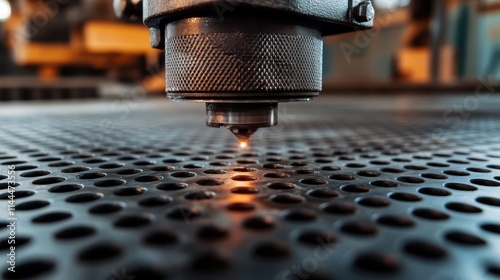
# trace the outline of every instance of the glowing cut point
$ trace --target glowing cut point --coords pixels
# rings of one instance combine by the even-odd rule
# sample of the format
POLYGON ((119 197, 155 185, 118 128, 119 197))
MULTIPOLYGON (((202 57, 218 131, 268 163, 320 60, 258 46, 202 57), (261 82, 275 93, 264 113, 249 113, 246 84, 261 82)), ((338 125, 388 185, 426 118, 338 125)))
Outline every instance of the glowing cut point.
POLYGON ((240 148, 244 149, 245 148, 247 147, 247 142, 240 142, 240 148))

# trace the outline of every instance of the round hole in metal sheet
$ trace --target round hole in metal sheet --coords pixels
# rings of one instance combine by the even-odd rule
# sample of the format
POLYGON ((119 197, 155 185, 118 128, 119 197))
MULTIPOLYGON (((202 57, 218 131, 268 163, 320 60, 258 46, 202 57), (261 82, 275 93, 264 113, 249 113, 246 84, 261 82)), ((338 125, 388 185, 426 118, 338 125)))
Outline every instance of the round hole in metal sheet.
POLYGON ((89 172, 91 173, 86 173, 80 174, 76 177, 79 179, 86 180, 96 179, 101 178, 107 176, 107 174, 102 172, 89 172))
POLYGON ((185 195, 184 197, 189 200, 205 200, 214 198, 217 195, 213 192, 207 191, 193 191, 195 192, 191 192, 185 195))
POLYGON ((400 185, 396 182, 387 180, 376 180, 378 181, 374 181, 370 182, 370 185, 377 186, 377 187, 390 188, 394 188, 399 186, 400 185))
POLYGON ((144 170, 138 169, 121 169, 123 170, 118 170, 116 173, 116 174, 121 175, 132 175, 137 174, 142 172, 144 170))
POLYGON ((177 182, 179 183, 163 183, 156 186, 157 189, 165 191, 171 191, 184 189, 188 187, 188 185, 189 184, 177 182))
POLYGON ((341 190, 345 192, 356 193, 365 193, 370 191, 372 189, 368 186, 370 185, 357 185, 351 184, 353 185, 344 185, 340 187, 341 190))
POLYGON ((122 185, 126 183, 126 181, 125 180, 117 179, 108 179, 104 180, 101 180, 94 183, 94 186, 98 187, 102 187, 104 188, 109 187, 113 187, 122 185))
POLYGON ((154 231, 149 233, 144 236, 143 241, 145 244, 155 246, 162 246, 171 245, 176 243, 180 240, 179 239, 178 233, 172 230, 156 230, 154 231))
POLYGON ((405 170, 394 168, 381 168, 380 171, 387 173, 404 173, 405 171, 405 170))
POLYGON ((339 194, 338 192, 328 188, 317 188, 319 189, 314 189, 307 192, 308 195, 317 198, 325 198, 325 199, 337 197, 339 196, 339 194))
POLYGON ((139 205, 145 207, 154 207, 166 205, 172 202, 174 200, 170 197, 166 196, 158 196, 154 197, 150 197, 142 199, 138 202, 139 205))
POLYGON ((32 219, 33 224, 34 223, 51 223, 66 220, 72 217, 72 214, 68 212, 64 212, 58 211, 60 212, 53 212, 40 215, 32 219))
POLYGON ((447 255, 447 251, 440 246, 436 244, 432 243, 428 241, 416 240, 412 240, 405 243, 403 247, 403 251, 408 254, 421 258, 431 260, 437 260, 445 258, 447 255))
POLYGON ((367 252, 363 252, 357 256, 354 262, 355 267, 368 272, 380 274, 395 273, 400 270, 400 262, 394 255, 386 253, 367 252))
POLYGON ((123 209, 124 209, 124 207, 123 203, 113 202, 109 202, 111 203, 102 203, 94 206, 89 209, 89 212, 93 214, 97 214, 99 215, 104 214, 108 214, 117 212, 123 209))
POLYGON ((318 216, 318 215, 315 210, 304 208, 294 208, 290 209, 287 209, 282 212, 282 215, 285 220, 297 222, 306 222, 315 220, 318 216))
POLYGON ((329 177, 329 178, 335 180, 343 180, 341 181, 354 180, 355 178, 355 176, 348 174, 334 174, 329 177))
POLYGON ((66 184, 62 185, 59 185, 51 187, 48 191, 54 193, 63 193, 77 191, 83 188, 83 185, 79 184, 66 184))
POLYGON ((454 231, 450 231, 444 234, 445 239, 453 243, 462 245, 471 246, 483 246, 487 244, 485 240, 479 237, 469 233, 461 231, 456 230, 454 231))
POLYGON ((152 222, 152 218, 148 215, 144 214, 131 214, 119 218, 112 224, 116 227, 121 228, 136 228, 145 226, 151 223, 152 222))
POLYGON ((173 170, 176 168, 172 166, 155 166, 150 168, 153 171, 160 172, 164 172, 168 171, 173 170))
POLYGON ((401 192, 394 192, 396 193, 391 193, 389 196, 389 198, 400 201, 409 202, 417 202, 422 200, 423 199, 419 196, 414 194, 401 192))
POLYGON ((329 214, 343 215, 354 214, 357 210, 356 206, 354 204, 347 202, 334 202, 332 203, 323 204, 319 207, 321 208, 323 212, 325 212, 329 214))
POLYGON ((269 173, 265 173, 263 176, 267 178, 281 179, 290 177, 291 176, 285 173, 281 173, 267 172, 269 173))
POLYGON ((245 182, 252 181, 256 181, 257 179, 258 178, 254 176, 242 175, 236 175, 238 176, 234 176, 230 179, 237 181, 241 181, 245 182))
POLYGON ((62 170, 61 171, 61 172, 66 173, 75 173, 87 171, 91 169, 90 167, 80 166, 76 167, 72 167, 66 168, 62 170))
POLYGON ((491 233, 500 234, 500 224, 490 223, 484 223, 480 225, 481 229, 482 229, 491 233))
POLYGON ((451 217, 447 214, 438 210, 430 208, 418 208, 412 211, 415 216, 429 220, 437 220, 435 221, 442 220, 446 220, 450 218, 451 217))
POLYGON ((275 194, 271 195, 269 199, 273 202, 283 204, 296 204, 300 203, 305 202, 305 198, 302 196, 297 194, 285 193, 278 193, 280 194, 275 194))
POLYGON ((121 188, 114 191, 113 194, 119 196, 133 196, 142 194, 146 192, 146 190, 145 188, 137 187, 123 187, 125 188, 121 188))
POLYGON ((279 240, 273 240, 271 241, 264 241, 259 243, 255 246, 254 251, 255 256, 262 258, 284 258, 289 256, 291 251, 287 243, 284 242, 279 240))
POLYGON ((226 170, 220 169, 208 169, 210 170, 205 170, 203 173, 211 175, 217 175, 226 174, 227 172, 226 170))
POLYGON ((226 207, 228 210, 238 212, 243 212, 252 211, 256 208, 254 204, 243 202, 236 202, 228 205, 226 207))
POLYGON ((50 174, 53 172, 46 170, 39 170, 35 171, 32 171, 23 173, 19 176, 29 178, 45 176, 50 174))
POLYGON ((476 201, 483 204, 493 206, 500 207, 500 200, 499 198, 489 197, 478 197, 477 199, 476 197, 476 201))
POLYGON ((417 177, 407 176, 402 176, 395 179, 399 180, 398 181, 406 183, 415 184, 420 184, 425 182, 426 181, 422 179, 417 177))
POLYGON ((408 165, 404 166, 405 169, 410 170, 425 170, 429 169, 425 166, 413 165, 408 165))
POLYGON ((138 182, 144 182, 142 183, 151 182, 162 180, 163 180, 163 178, 162 176, 150 175, 144 175, 142 176, 136 177, 134 180, 138 182))
POLYGON ((433 196, 448 196, 452 195, 452 193, 444 189, 434 188, 429 187, 425 187, 423 188, 419 188, 418 191, 420 193, 433 196))
POLYGON ((337 171, 341 170, 341 168, 336 166, 325 166, 321 168, 321 170, 326 171, 337 171))
POLYGON ((66 178, 60 177, 46 177, 48 178, 44 178, 38 179, 33 181, 32 184, 39 185, 46 185, 60 183, 66 181, 66 178))
POLYGON ((63 167, 70 166, 76 163, 68 161, 61 161, 63 162, 58 162, 49 164, 50 167, 63 167))
POLYGON ((390 214, 392 215, 384 215, 377 218, 376 222, 382 225, 394 227, 407 228, 415 226, 415 222, 409 218, 405 216, 398 215, 394 215, 390 214))
POLYGON ((210 179, 206 179, 198 180, 196 183, 203 186, 219 186, 224 184, 225 182, 224 180, 211 178, 210 179))
POLYGON ((445 204, 445 207, 450 210, 463 213, 481 213, 482 211, 483 210, 479 208, 468 204, 457 202, 449 202, 445 204))
POLYGON ((500 277, 500 265, 495 265, 491 264, 486 267, 486 271, 491 275, 498 277, 500 277))
POLYGON ((204 168, 204 165, 200 164, 186 164, 188 165, 184 165, 183 168, 190 169, 197 169, 204 168))
POLYGON ((103 197, 103 194, 101 193, 81 193, 79 194, 73 195, 67 198, 66 199, 65 201, 72 203, 85 203, 95 201, 103 197))
POLYGON ((70 226, 58 231, 54 234, 55 238, 62 240, 70 240, 87 237, 94 235, 96 233, 96 229, 94 227, 85 225, 78 225, 76 226, 70 226))
POLYGON ((8 192, 0 194, 0 200, 10 200, 10 198, 11 196, 14 200, 29 197, 35 195, 35 192, 26 190, 16 190, 15 193, 12 193, 8 192))
POLYGON ((107 163, 105 164, 99 165, 98 168, 103 169, 114 169, 119 168, 124 166, 124 164, 118 163, 107 163))
POLYGON ((137 161, 133 163, 134 165, 139 166, 145 166, 152 165, 156 164, 156 161, 148 161, 145 160, 141 161, 137 161))
POLYGON ((455 190, 464 191, 476 191, 477 189, 478 188, 471 185, 459 183, 446 183, 444 186, 447 188, 455 190))
POLYGON ((211 252, 207 252, 201 253, 195 257, 191 265, 194 271, 205 272, 218 272, 222 271, 226 269, 230 266, 230 260, 226 257, 219 253, 214 251, 209 251, 211 252))
POLYGON ((333 234, 329 232, 325 232, 313 230, 303 230, 299 235, 297 239, 298 242, 305 245, 310 246, 327 246, 329 245, 337 242, 337 239, 334 234, 333 234))
POLYGON ((474 184, 483 186, 492 187, 498 187, 500 186, 500 182, 495 181, 491 180, 483 179, 471 179, 470 182, 474 184))
POLYGON ((369 222, 351 221, 347 222, 346 222, 339 228, 342 232, 358 236, 372 236, 376 235, 378 231, 377 227, 373 224, 369 222))
POLYGON ((178 220, 189 221, 189 220, 197 218, 201 216, 202 214, 201 210, 195 207, 182 206, 178 206, 178 207, 171 209, 167 212, 167 217, 171 219, 178 220))
POLYGON ((174 172, 170 174, 172 177, 179 178, 186 178, 195 177, 197 174, 193 172, 181 171, 177 171, 179 172, 174 172))
POLYGON ((469 176, 470 174, 470 173, 462 171, 456 170, 447 170, 443 171, 443 173, 448 175, 455 176, 469 176))
POLYGON ((285 165, 273 163, 268 163, 270 164, 265 164, 264 163, 263 168, 268 169, 285 169, 286 167, 285 165))
POLYGON ((329 182, 323 179, 315 178, 304 178, 306 179, 301 179, 299 182, 303 184, 310 185, 324 185, 328 183, 329 182))
POLYGON ((424 178, 430 179, 443 180, 449 178, 446 176, 441 174, 429 173, 425 173, 420 175, 424 178))
POLYGON ((268 230, 274 228, 276 225, 273 218, 269 216, 250 216, 252 217, 247 217, 243 222, 243 226, 248 229, 257 230, 268 230))
POLYGON ((115 258, 119 256, 123 253, 123 246, 118 244, 111 241, 106 242, 101 242, 88 246, 78 253, 78 257, 81 261, 88 262, 96 263, 115 258))
POLYGON ((363 206, 380 208, 381 207, 388 207, 390 204, 391 203, 387 200, 382 198, 376 197, 364 197, 357 200, 357 202, 358 204, 363 206))
POLYGON ((20 211, 29 210, 33 210, 42 208, 47 206, 50 205, 50 202, 46 200, 32 200, 34 201, 29 201, 16 205, 16 210, 22 210, 20 211))
POLYGON ((229 229, 223 226, 210 224, 212 225, 205 225, 199 228, 197 232, 197 236, 201 239, 207 241, 214 241, 218 240, 223 239, 229 236, 229 229))
POLYGON ((15 168, 16 171, 23 171, 35 169, 39 167, 38 165, 16 165, 15 168))
POLYGON ((260 192, 260 191, 258 188, 254 187, 236 187, 229 190, 233 193, 238 194, 256 194, 260 192))
POLYGON ((236 167, 238 168, 234 168, 233 171, 240 172, 254 172, 258 171, 258 169, 249 167, 236 167))

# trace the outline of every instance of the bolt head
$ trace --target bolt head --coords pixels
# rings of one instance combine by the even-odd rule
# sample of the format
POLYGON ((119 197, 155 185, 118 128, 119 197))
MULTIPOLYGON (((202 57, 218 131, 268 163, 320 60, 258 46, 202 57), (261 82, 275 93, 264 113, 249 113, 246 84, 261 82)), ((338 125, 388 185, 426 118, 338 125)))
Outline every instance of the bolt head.
POLYGON ((372 1, 366 1, 361 3, 357 6, 357 7, 355 11, 355 19, 359 22, 368 22, 372 20, 374 18, 375 14, 375 10, 371 2, 372 1))
POLYGON ((159 28, 153 27, 151 28, 150 29, 150 43, 151 47, 156 48, 163 48, 163 40, 162 36, 161 31, 159 28))

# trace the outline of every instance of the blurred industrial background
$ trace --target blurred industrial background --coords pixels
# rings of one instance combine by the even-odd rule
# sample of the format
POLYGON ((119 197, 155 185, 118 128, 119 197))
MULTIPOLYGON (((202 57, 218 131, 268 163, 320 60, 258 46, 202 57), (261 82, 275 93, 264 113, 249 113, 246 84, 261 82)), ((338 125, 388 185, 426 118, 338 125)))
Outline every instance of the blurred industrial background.
MULTIPOLYGON (((52 0, 0 0, 0 91, 0 100, 79 98, 107 96, 119 93, 129 84, 141 84, 149 94, 163 94, 164 84, 163 53, 149 46, 149 31, 138 19, 134 22, 124 22, 116 18, 113 12, 112 1, 102 0, 72 1, 52 0)), ((324 92, 341 91, 382 91, 405 89, 428 92, 430 84, 437 90, 451 90, 458 91, 474 87, 478 77, 492 77, 500 80, 500 2, 493 0, 469 1, 450 0, 446 1, 417 1, 379 0, 374 2, 377 13, 373 30, 328 37, 324 46, 324 92)))

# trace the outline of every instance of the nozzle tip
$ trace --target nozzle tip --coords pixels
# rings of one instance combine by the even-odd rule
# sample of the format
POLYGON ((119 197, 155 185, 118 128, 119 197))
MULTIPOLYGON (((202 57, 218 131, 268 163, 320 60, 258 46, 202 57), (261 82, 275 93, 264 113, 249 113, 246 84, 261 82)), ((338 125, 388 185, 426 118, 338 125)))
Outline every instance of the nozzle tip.
POLYGON ((239 140, 241 148, 246 147, 250 137, 257 131, 257 128, 236 128, 232 127, 228 129, 236 136, 236 138, 239 140))

